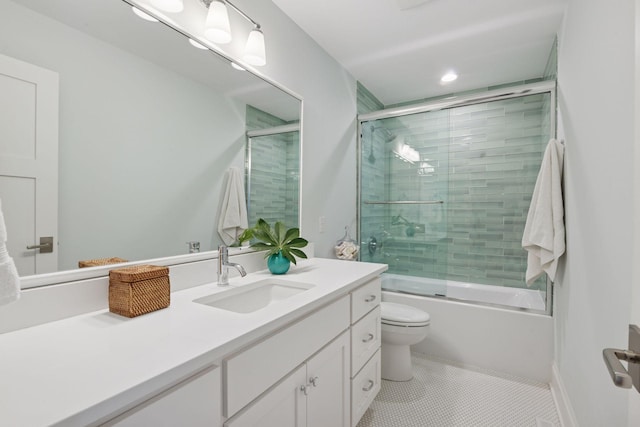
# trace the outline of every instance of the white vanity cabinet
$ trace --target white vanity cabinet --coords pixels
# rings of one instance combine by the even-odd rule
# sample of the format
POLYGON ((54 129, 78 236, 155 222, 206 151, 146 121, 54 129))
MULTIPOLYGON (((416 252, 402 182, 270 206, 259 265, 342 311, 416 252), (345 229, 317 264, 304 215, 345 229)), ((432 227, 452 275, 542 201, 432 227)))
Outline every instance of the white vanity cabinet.
POLYGON ((173 387, 146 401, 104 424, 102 426, 132 427, 149 426, 165 427, 183 426, 198 427, 202 426, 213 427, 221 427, 221 404, 222 400, 220 370, 219 366, 213 366, 198 373, 173 387))
POLYGON ((266 393, 224 424, 225 427, 306 427, 349 426, 350 420, 349 373, 349 333, 345 332, 274 386, 266 393))
POLYGON ((381 278, 376 278, 354 290, 351 295, 351 426, 355 427, 381 388, 381 361, 380 357, 381 335, 381 316, 380 311, 381 289, 381 278))
POLYGON ((254 345, 223 360, 225 393, 224 415, 227 419, 224 427, 267 426, 281 427, 288 426, 348 427, 350 423, 350 332, 350 297, 347 295, 307 316, 254 345))

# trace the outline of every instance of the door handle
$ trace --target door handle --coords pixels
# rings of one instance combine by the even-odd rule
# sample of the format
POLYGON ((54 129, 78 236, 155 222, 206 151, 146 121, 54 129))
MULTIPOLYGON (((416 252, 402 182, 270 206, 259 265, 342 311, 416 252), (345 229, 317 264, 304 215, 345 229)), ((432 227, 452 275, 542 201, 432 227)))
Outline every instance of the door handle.
POLYGON ((640 363, 640 353, 636 353, 628 350, 624 350, 609 348, 603 349, 603 356, 610 375, 615 385, 622 388, 631 388, 633 383, 632 378, 624 367, 620 362, 620 360, 628 361, 630 363, 640 363))
POLYGON ((630 350, 625 350, 610 348, 603 349, 603 358, 613 382, 617 387, 626 388, 630 388, 635 385, 636 389, 640 392, 640 351, 640 328, 635 325, 629 325, 629 344, 630 350), (620 359, 629 362, 629 371, 621 364, 620 359))
POLYGON ((53 251, 53 238, 52 236, 49 236, 45 237, 40 237, 40 244, 36 245, 28 245, 25 249, 32 250, 39 249, 40 254, 41 253, 52 253, 53 251))

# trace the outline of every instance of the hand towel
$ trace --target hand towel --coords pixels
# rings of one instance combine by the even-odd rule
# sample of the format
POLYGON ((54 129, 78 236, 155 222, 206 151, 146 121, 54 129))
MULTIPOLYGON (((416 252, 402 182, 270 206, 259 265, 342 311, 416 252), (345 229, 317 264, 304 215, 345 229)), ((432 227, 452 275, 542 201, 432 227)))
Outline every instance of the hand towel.
POLYGON ((0 306, 17 300, 20 296, 20 280, 13 260, 9 255, 6 248, 7 235, 5 222, 2 210, 2 205, 0 200, 0 306))
POLYGON ((227 184, 222 202, 218 226, 218 232, 224 243, 227 245, 234 243, 242 232, 248 228, 248 224, 245 195, 242 174, 238 168, 232 167, 228 169, 227 178, 227 184))
POLYGON ((537 179, 528 213, 522 240, 522 247, 528 251, 528 263, 525 276, 528 287, 539 277, 546 272, 550 279, 554 282, 558 260, 565 251, 565 239, 564 212, 562 190, 562 181, 564 146, 555 139, 550 139, 544 154, 542 164, 537 179))

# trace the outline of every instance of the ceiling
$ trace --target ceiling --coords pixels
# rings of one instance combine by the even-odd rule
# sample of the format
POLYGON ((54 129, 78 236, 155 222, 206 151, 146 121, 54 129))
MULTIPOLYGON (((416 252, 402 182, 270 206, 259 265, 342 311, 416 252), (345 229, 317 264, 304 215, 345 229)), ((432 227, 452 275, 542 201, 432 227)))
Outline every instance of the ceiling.
POLYGON ((541 77, 548 59, 556 34, 559 30, 567 0, 281 0, 271 0, 381 101, 386 106, 403 102, 541 77), (445 85, 440 83, 440 77, 449 70, 455 70, 459 76, 456 81, 445 85))

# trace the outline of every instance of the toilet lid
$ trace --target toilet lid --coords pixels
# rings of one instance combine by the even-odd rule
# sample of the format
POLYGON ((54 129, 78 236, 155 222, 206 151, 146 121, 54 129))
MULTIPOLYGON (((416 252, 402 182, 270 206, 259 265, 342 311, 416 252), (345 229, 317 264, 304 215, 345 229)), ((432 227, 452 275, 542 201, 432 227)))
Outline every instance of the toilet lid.
POLYGON ((382 323, 394 325, 419 326, 424 326, 430 324, 430 317, 428 313, 414 307, 402 304, 387 302, 380 302, 382 323))

